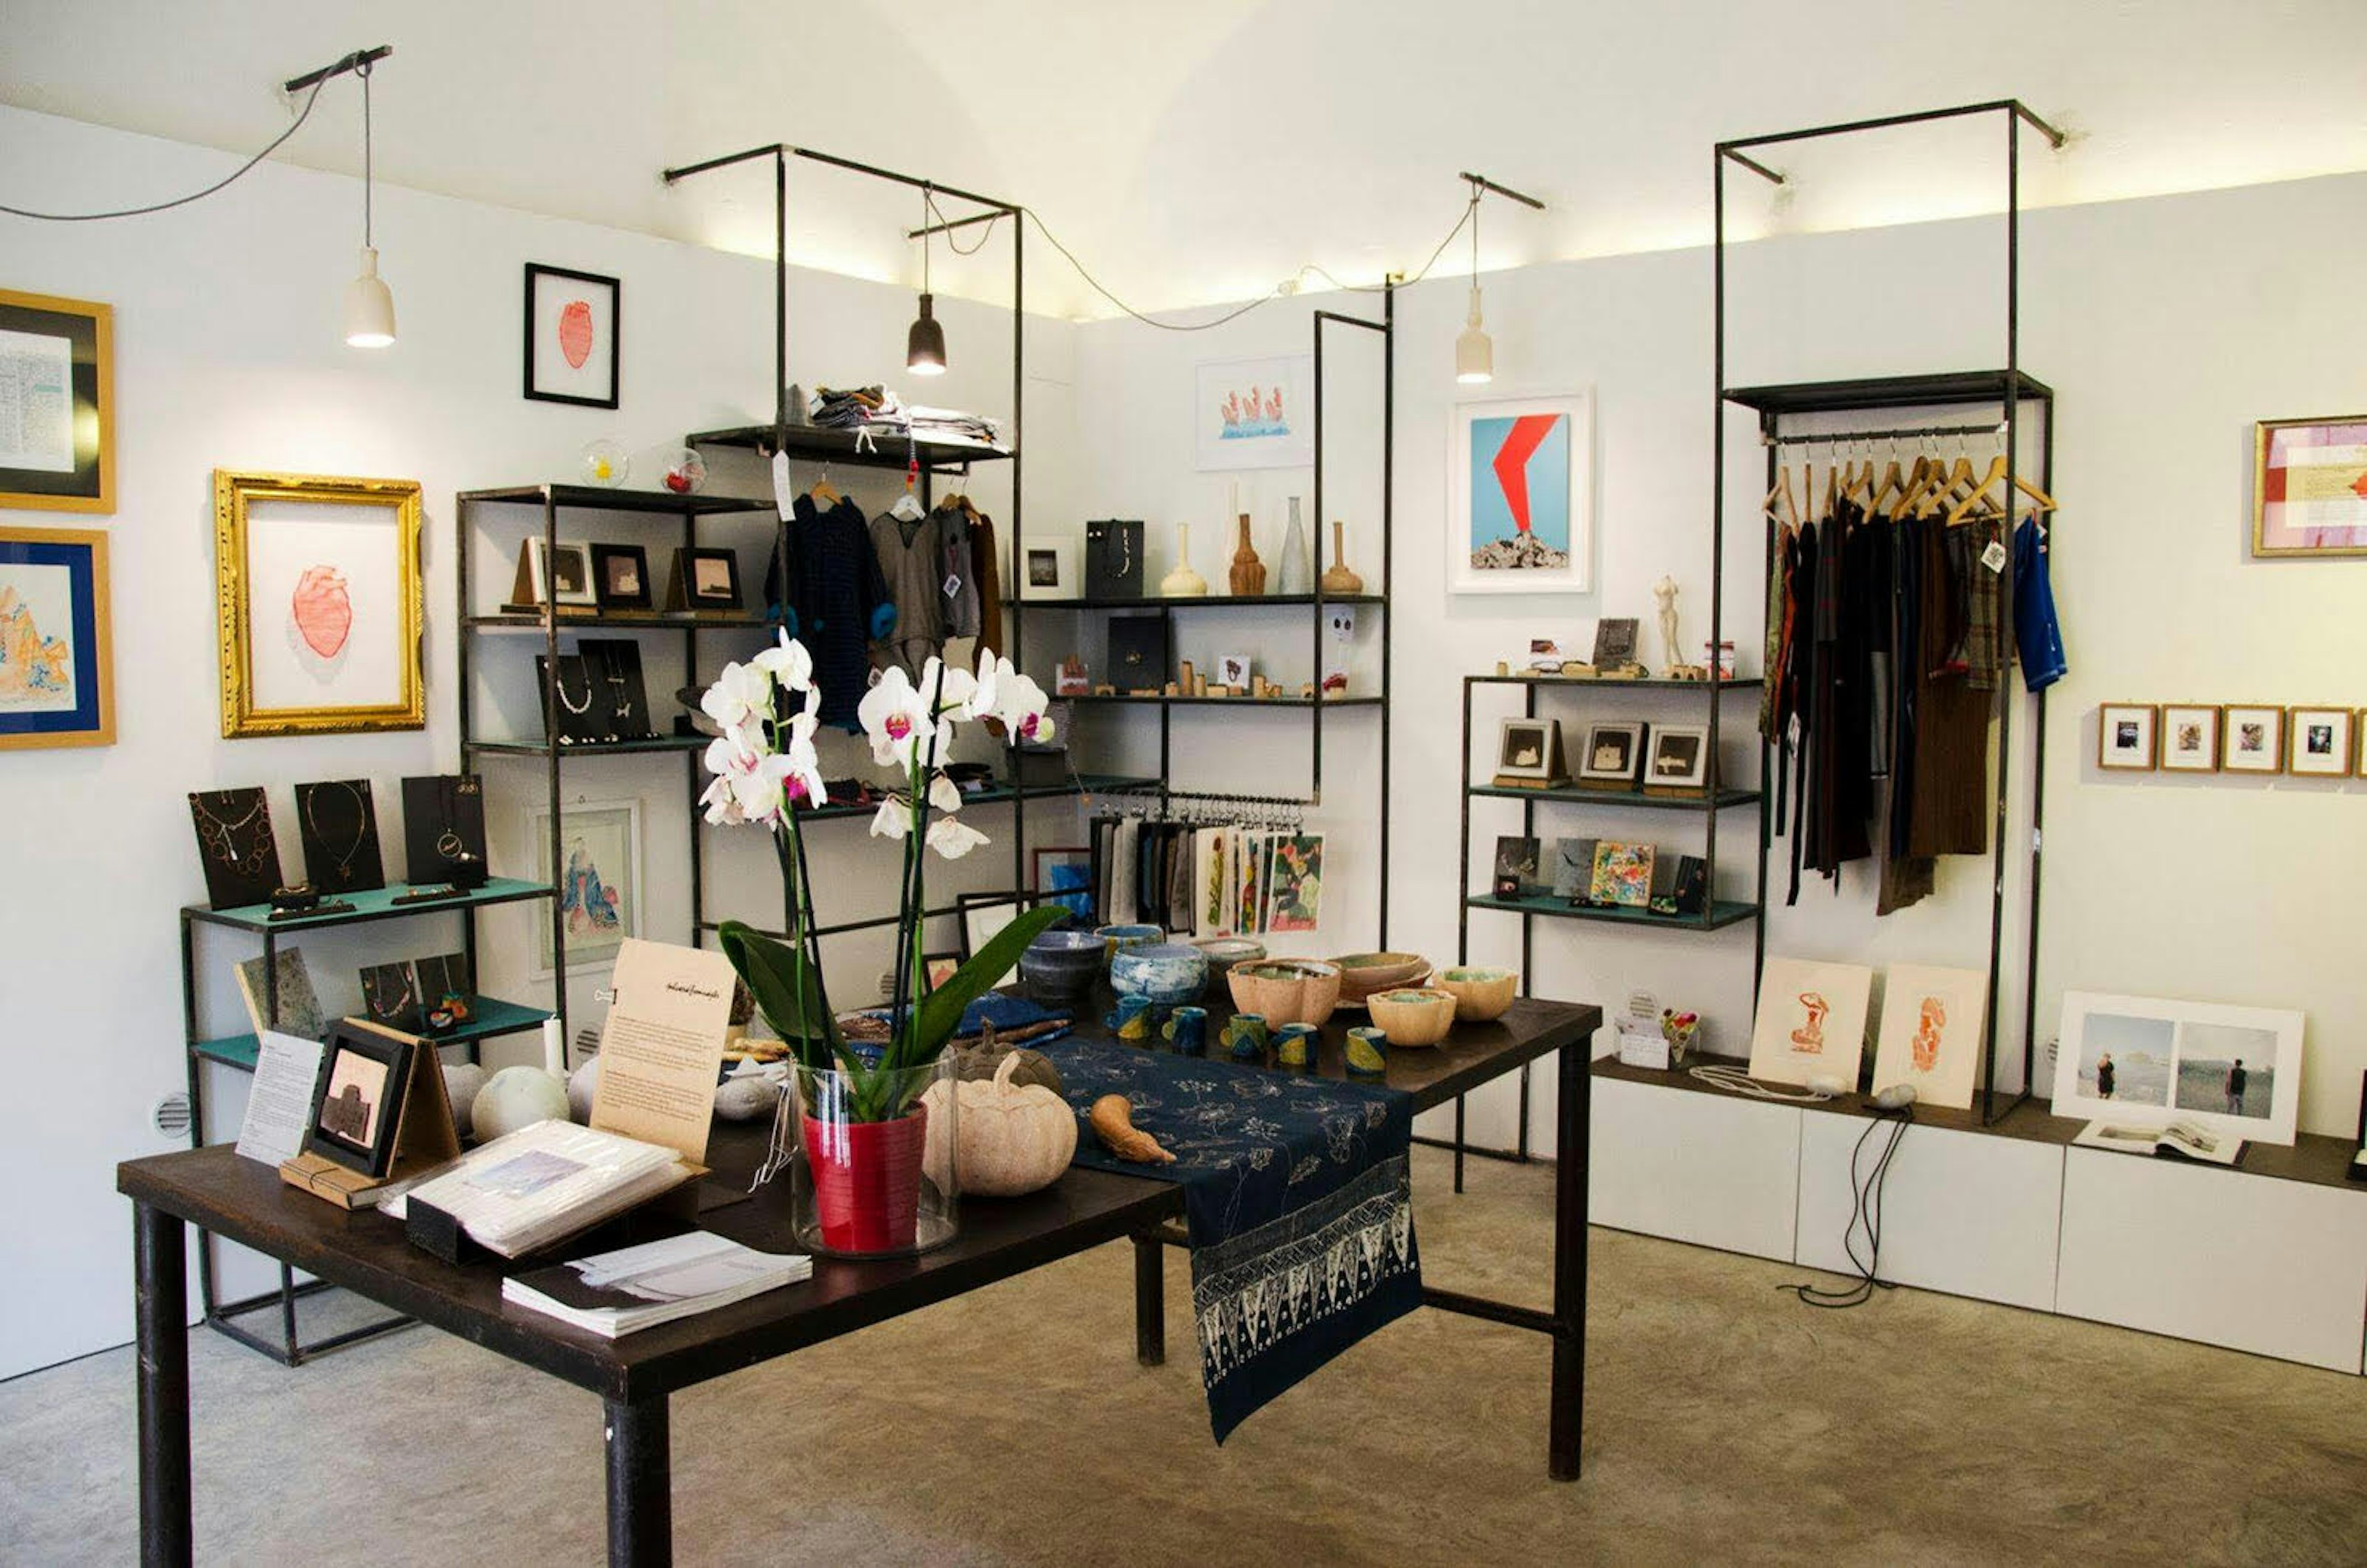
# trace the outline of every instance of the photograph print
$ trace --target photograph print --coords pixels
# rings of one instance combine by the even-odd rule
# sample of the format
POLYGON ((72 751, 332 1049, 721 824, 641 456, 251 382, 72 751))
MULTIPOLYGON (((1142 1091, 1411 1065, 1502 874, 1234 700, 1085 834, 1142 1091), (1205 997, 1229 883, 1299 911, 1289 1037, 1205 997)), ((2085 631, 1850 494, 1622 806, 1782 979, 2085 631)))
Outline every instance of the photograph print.
POLYGON ((1585 592, 1591 585, 1592 404, 1590 392, 1557 396, 1479 400, 1455 404, 1450 423, 1448 462, 1449 485, 1448 585, 1458 592, 1585 592))
POLYGON ((2282 707, 2261 705, 2228 705, 2224 710, 2220 767, 2226 772, 2273 773, 2282 772, 2285 715, 2282 707))
POLYGON ((2157 764, 2157 710, 2150 705, 2105 704, 2099 708, 2099 768, 2121 771, 2152 771, 2157 764))
POLYGON ((2163 771, 2208 773, 2219 770, 2219 747, 2222 718, 2219 707, 2208 705, 2166 705, 2159 710, 2162 737, 2160 765, 2163 771))
POLYGON ((2289 748, 2286 771, 2297 776, 2346 777, 2352 772, 2352 711, 2346 708, 2294 707, 2290 710, 2287 727, 2289 748))
POLYGON ((2305 1018, 2299 1011, 2095 993, 2066 992, 2054 1088, 2054 1114, 2158 1127, 2177 1119, 2257 1142, 2291 1145, 2296 1135, 2305 1018))

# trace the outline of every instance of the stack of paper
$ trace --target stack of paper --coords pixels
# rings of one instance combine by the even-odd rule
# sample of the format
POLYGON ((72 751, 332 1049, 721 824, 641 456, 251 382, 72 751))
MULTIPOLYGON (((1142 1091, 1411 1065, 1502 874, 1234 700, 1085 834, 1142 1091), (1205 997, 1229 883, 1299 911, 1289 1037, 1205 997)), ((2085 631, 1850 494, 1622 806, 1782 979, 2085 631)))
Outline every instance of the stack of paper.
POLYGON ((474 1241, 504 1258, 515 1258, 572 1235, 668 1190, 696 1174, 675 1149, 552 1119, 517 1131, 479 1147, 381 1207, 399 1217, 407 1217, 410 1202, 425 1202, 452 1217, 474 1241))
POLYGON ((692 1233, 531 1271, 504 1280, 504 1299, 610 1338, 719 1307, 810 1277, 813 1263, 807 1256, 762 1253, 710 1233, 692 1233))

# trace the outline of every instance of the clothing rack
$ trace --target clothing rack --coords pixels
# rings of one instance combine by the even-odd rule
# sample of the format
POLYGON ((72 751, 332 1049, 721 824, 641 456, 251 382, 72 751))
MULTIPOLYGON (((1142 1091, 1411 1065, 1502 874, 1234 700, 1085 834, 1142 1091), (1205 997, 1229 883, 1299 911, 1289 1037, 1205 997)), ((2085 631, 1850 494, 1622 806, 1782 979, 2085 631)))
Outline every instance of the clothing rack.
POLYGON ((1180 791, 1144 787, 1103 791, 1094 797, 1104 811, 1127 815, 1146 815, 1156 821, 1190 820, 1195 817, 1231 814, 1275 824, 1300 825, 1308 802, 1297 797, 1252 795, 1237 793, 1180 791))
POLYGON ((1890 441, 1900 441, 1936 436, 1957 437, 1981 434, 2001 436, 2009 433, 2006 422, 1869 429, 1851 428, 1836 431, 1779 434, 1763 431, 1760 442, 1766 446, 1856 446, 1890 441))

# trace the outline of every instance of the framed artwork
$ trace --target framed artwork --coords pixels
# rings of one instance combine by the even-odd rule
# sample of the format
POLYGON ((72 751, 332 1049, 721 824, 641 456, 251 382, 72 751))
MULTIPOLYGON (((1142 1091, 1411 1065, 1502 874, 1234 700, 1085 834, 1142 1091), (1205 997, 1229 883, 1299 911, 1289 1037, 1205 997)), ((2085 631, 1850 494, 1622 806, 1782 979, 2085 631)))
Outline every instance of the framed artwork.
POLYGON ((1656 725, 1651 728, 1644 777, 1646 789, 1695 795, 1706 790, 1709 737, 1707 726, 1687 725, 1656 725))
POLYGON ((1813 1077, 1833 1076, 1854 1089, 1861 1061, 1873 975, 1871 967, 1770 955, 1762 967, 1750 1057, 1750 1077, 1775 1083, 1804 1085, 1813 1077))
POLYGON ((2367 414, 2341 417, 2257 423, 2252 552, 2255 558, 2367 557, 2367 414))
MULTIPOLYGON (((565 923, 567 968, 570 973, 602 970, 611 965, 625 939, 640 935, 639 890, 641 884, 640 802, 629 800, 569 804, 561 809, 561 864, 554 877, 560 914, 565 923)), ((547 807, 533 807, 525 814, 529 863, 541 864, 549 849, 549 814, 547 807)), ((537 910, 538 978, 550 978, 556 968, 551 922, 537 910)))
POLYGON ((527 541, 530 561, 527 595, 518 601, 526 604, 593 607, 598 604, 596 580, 592 570, 590 547, 582 543, 561 540, 553 545, 538 536, 527 541))
POLYGON ((1313 465, 1313 362, 1310 355, 1206 362, 1195 366, 1194 424, 1196 468, 1202 471, 1305 467, 1313 465))
POLYGON ((590 547, 595 597, 599 606, 605 609, 647 610, 653 604, 646 551, 641 546, 595 544, 590 547))
POLYGON ((964 961, 958 951, 923 954, 923 983, 926 992, 933 992, 952 979, 964 961))
POLYGON ((1023 583, 1025 597, 1049 599, 1073 596, 1077 590, 1074 541, 1058 541, 1045 544, 1028 543, 1024 546, 1023 583))
POLYGON ((736 612, 743 608, 737 554, 730 548, 695 547, 676 548, 674 559, 674 582, 666 603, 669 609, 712 612, 736 612))
POLYGON ((2356 772, 2360 777, 2367 777, 2367 709, 2361 709, 2355 715, 2354 732, 2356 746, 2356 772))
POLYGON ((1251 686, 1253 676, 1253 660, 1250 656, 1238 654, 1219 655, 1216 661, 1217 674, 1215 683, 1246 693, 1251 686))
MULTIPOLYGON (((0 528, 0 750, 109 745, 114 739, 108 537, 102 531, 0 528)), ((0 341, 0 377, 5 377, 6 341, 0 341)))
POLYGON ((1593 865, 1599 840, 1591 838, 1559 837, 1545 840, 1545 864, 1551 896, 1582 905, 1591 898, 1593 865))
POLYGON ((1640 622, 1635 617, 1605 617, 1598 620, 1591 661, 1599 671, 1615 671, 1637 664, 1640 622))
POLYGON ((112 420, 111 307, 103 303, 0 289, 0 508, 56 510, 106 514, 114 513, 114 449, 112 420))
POLYGON ((2348 777, 2354 772, 2353 711, 2347 708, 2295 706, 2289 710, 2287 727, 2288 744, 2287 771, 2295 776, 2348 777))
MULTIPOLYGON (((996 934, 1017 919, 1022 908, 1020 900, 1009 893, 966 893, 956 896, 960 934, 960 955, 964 962, 976 955, 996 934)), ((991 987, 1007 984, 1017 972, 1015 961, 1012 968, 990 981, 991 987)))
POLYGON ((2299 1011, 2067 991, 2064 998, 2053 1107, 2054 1114, 2157 1126, 2183 1120, 2258 1142, 2291 1145, 2295 1141, 2305 1018, 2299 1011))
POLYGON ((1562 396, 1478 400, 1456 403, 1449 423, 1447 582, 1457 592, 1580 592, 1591 588, 1591 395, 1581 391, 1562 396))
POLYGON ((1264 931, 1275 932, 1313 932, 1319 929, 1320 917, 1325 836, 1320 833, 1275 834, 1271 842, 1269 868, 1264 889, 1264 931))
POLYGON ((1597 842, 1591 880, 1588 902, 1599 906, 1644 909, 1649 907, 1657 852, 1654 845, 1624 843, 1606 840, 1597 842))
POLYGON ((1088 846, 1039 846, 1031 851, 1031 875, 1033 891, 1048 896, 1044 901, 1058 904, 1081 920, 1089 921, 1093 918, 1092 852, 1088 846))
POLYGON ((1648 729, 1643 721, 1610 721, 1591 723, 1576 772, 1580 784, 1633 790, 1642 763, 1648 729))
POLYGON ((421 662, 420 485, 414 480, 334 478, 217 469, 214 474, 217 590, 222 728, 224 738, 423 728, 425 718, 421 662))
POLYGON ((2160 710, 2160 769, 2171 772, 2216 772, 2220 765, 2221 709, 2215 705, 2164 705, 2160 710))
POLYGON ((1501 719, 1495 777, 1496 784, 1549 785, 1560 782, 1564 775, 1563 755, 1557 719, 1520 718, 1501 719))
POLYGON ((403 1095, 412 1075, 412 1055, 419 1043, 404 1036, 342 1022, 334 1027, 323 1055, 306 1139, 305 1149, 371 1178, 385 1177, 391 1167, 403 1095))
POLYGON ((1914 1088, 1919 1104, 1968 1110, 1976 1089, 1985 1022, 1988 976, 1980 971, 1896 964, 1887 970, 1873 1082, 1875 1092, 1900 1083, 1914 1088))
POLYGON ((525 265, 524 397, 529 399, 614 410, 619 406, 619 331, 621 284, 617 278, 530 263, 525 265))
POLYGON ((2152 705, 2104 704, 2099 709, 2098 768, 2119 771, 2153 771, 2157 764, 2158 732, 2158 712, 2152 705))
POLYGON ((1498 837, 1493 864, 1492 892, 1499 899, 1535 897, 1549 890, 1550 884, 1541 882, 1539 861, 1540 840, 1535 836, 1505 835, 1498 837))
POLYGON ((2278 706, 2257 705, 2229 705, 2224 707, 2220 752, 2222 772, 2275 773, 2282 771, 2284 710, 2278 706))

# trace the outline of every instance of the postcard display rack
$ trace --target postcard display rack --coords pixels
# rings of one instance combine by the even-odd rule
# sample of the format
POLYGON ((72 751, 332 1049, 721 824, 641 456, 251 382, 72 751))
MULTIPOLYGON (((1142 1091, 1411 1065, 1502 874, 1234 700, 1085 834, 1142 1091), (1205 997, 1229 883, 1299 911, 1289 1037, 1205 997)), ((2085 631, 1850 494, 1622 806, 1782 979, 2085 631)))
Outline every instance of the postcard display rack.
MULTIPOLYGON (((1159 717, 1159 764, 1155 776, 1070 773, 1062 783, 1022 785, 1015 773, 1004 786, 965 796, 968 804, 1008 802, 1013 809, 1011 894, 1023 902, 1036 898, 1025 866, 1027 801, 1155 792, 1163 811, 1170 799, 1172 718, 1178 707, 1307 711, 1310 721, 1310 793, 1303 796, 1223 795, 1229 802, 1294 807, 1320 805, 1324 721, 1327 707, 1376 713, 1379 725, 1379 943, 1386 947, 1388 913, 1388 662, 1395 284, 1386 286, 1381 320, 1317 310, 1313 321, 1314 381, 1313 501, 1317 518, 1324 516, 1324 356, 1327 327, 1370 332, 1382 343, 1382 587, 1376 594, 1329 595, 1322 591, 1321 528, 1314 529, 1313 593, 1240 597, 1030 600, 1014 576, 1005 578, 1006 657, 1026 670, 1026 625, 1030 611, 1157 613, 1173 666, 1175 615, 1206 608, 1297 610, 1305 614, 1316 655, 1318 696, 1256 699, 1124 694, 1059 698, 1075 712, 1153 707, 1159 717), (1373 695, 1325 698, 1320 695, 1320 651, 1330 609, 1344 604, 1371 606, 1381 615, 1381 690, 1373 695)), ((1011 429, 1024 434, 1024 224, 1016 204, 798 146, 772 144, 663 171, 667 184, 736 165, 768 161, 773 164, 775 217, 775 418, 772 423, 696 432, 685 439, 693 446, 738 448, 806 462, 917 470, 921 502, 933 505, 936 479, 968 474, 973 462, 1007 461, 1010 466, 1008 561, 1025 561, 1024 472, 1020 449, 889 436, 875 443, 859 431, 812 426, 792 420, 787 400, 787 169, 792 157, 923 192, 973 209, 910 231, 912 240, 1010 219, 1012 252, 1011 429)), ((815 934, 830 938, 893 925, 890 913, 824 922, 815 934)), ((694 918, 699 937, 719 929, 703 911, 694 852, 694 918)), ((825 807, 801 818, 870 817, 876 807, 825 807)), ((957 916, 958 904, 926 908, 927 919, 957 916)), ((1048 693, 1057 689, 1048 668, 1040 682, 1048 693)), ((793 919, 784 886, 784 926, 793 919)))
MULTIPOLYGON (((254 1032, 209 1037, 202 1033, 197 956, 200 926, 262 939, 262 1017, 278 1019, 279 945, 286 939, 338 928, 457 913, 462 916, 461 950, 472 985, 479 969, 477 912, 490 907, 549 897, 554 889, 548 885, 496 876, 479 887, 425 902, 397 903, 410 889, 398 886, 339 894, 349 910, 275 919, 269 904, 216 908, 199 904, 180 910, 180 951, 190 1145, 205 1144, 204 1068, 207 1063, 239 1072, 254 1073, 261 1047, 254 1032)), ((372 1322, 306 1343, 300 1337, 295 1303, 332 1287, 318 1279, 298 1282, 289 1265, 279 1263, 277 1289, 226 1303, 219 1298, 212 1235, 201 1231, 197 1253, 204 1322, 237 1341, 290 1367, 313 1355, 404 1325, 412 1320, 399 1316, 372 1322), (276 1303, 280 1329, 276 1339, 258 1335, 238 1321, 276 1303)), ((473 1056, 483 1040, 538 1028, 553 1013, 530 1006, 478 995, 471 999, 471 1019, 432 1039, 438 1047, 462 1046, 473 1056)))

